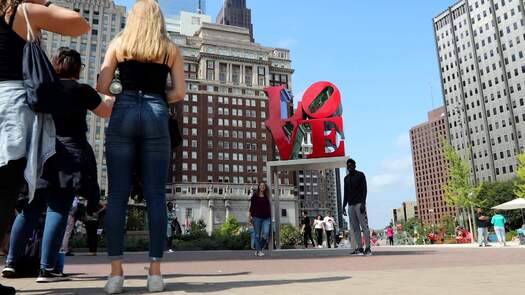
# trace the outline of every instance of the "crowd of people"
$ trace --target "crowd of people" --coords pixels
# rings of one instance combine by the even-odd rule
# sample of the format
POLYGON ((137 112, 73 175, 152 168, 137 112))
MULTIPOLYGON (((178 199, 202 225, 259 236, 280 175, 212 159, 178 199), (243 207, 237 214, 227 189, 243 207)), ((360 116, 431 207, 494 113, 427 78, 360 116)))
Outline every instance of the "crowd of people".
MULTIPOLYGON (((51 63, 60 80, 61 91, 69 97, 67 105, 57 106, 50 112, 36 112, 28 105, 23 63, 27 59, 26 44, 34 43, 44 30, 67 36, 76 37, 89 33, 91 27, 80 14, 45 0, 0 0, 0 153, 0 237, 4 237, 17 203, 23 203, 12 225, 6 265, 2 272, 4 277, 15 277, 24 266, 25 248, 46 210, 41 242, 40 264, 37 282, 54 282, 66 278, 57 263, 60 251, 69 251, 67 241, 74 225, 73 209, 75 195, 82 196, 87 202, 84 222, 88 238, 98 236, 100 215, 105 211, 105 225, 108 255, 111 260, 111 271, 104 289, 109 295, 122 292, 124 283, 123 244, 125 220, 133 173, 139 171, 143 194, 147 201, 150 239, 150 261, 147 284, 149 292, 162 291, 164 287, 160 266, 166 244, 168 214, 157 214, 166 210, 165 189, 170 156, 170 141, 168 104, 182 100, 185 95, 185 83, 182 57, 178 48, 169 38, 159 4, 153 0, 138 0, 130 11, 124 28, 110 44, 98 78, 96 89, 78 82, 84 65, 80 54, 75 49, 61 48, 52 54, 51 63), (97 181, 97 169, 93 151, 86 137, 86 118, 88 110, 98 116, 111 119, 106 131, 106 155, 109 189, 107 208, 100 204, 100 191, 97 181), (118 82, 122 87, 121 93, 110 92, 110 87, 115 81, 116 69, 120 73, 118 82), (168 76, 170 76, 172 88, 166 92, 168 76)), ((96 253, 97 239, 89 238, 90 253, 96 253)), ((14 289, 1 285, 0 294, 14 294, 14 289)))

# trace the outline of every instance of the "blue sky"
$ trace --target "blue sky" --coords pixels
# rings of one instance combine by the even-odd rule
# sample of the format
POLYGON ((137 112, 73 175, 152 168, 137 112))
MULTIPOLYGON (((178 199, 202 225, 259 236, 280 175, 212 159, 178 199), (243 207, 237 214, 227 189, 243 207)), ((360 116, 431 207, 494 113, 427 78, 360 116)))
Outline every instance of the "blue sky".
MULTIPOLYGON (((410 128, 426 120, 427 112, 443 103, 432 26, 432 18, 453 4, 454 0, 438 0, 428 1, 414 0, 392 1, 383 0, 375 1, 342 0, 320 1, 290 0, 246 0, 251 9, 256 42, 266 46, 290 48, 295 72, 293 76, 293 90, 296 95, 301 93, 315 81, 328 80, 337 85, 342 91, 346 142, 346 153, 357 161, 359 169, 367 175, 369 189, 368 200, 368 212, 371 227, 378 228, 385 226, 391 218, 391 209, 400 206, 404 200, 416 200, 408 133, 410 128)), ((222 2, 218 0, 207 0, 207 13, 215 18, 222 2)), ((117 3, 128 5, 135 1, 129 0, 116 0, 117 3)))

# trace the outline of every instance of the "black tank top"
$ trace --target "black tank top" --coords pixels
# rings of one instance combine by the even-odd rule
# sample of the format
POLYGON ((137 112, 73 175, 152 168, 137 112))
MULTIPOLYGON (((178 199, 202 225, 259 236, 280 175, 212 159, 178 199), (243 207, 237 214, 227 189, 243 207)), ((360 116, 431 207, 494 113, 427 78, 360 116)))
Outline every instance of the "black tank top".
POLYGON ((8 23, 5 22, 5 12, 2 14, 0 22, 0 81, 15 80, 23 80, 22 67, 23 53, 23 49, 26 43, 26 41, 19 36, 12 28, 16 13, 17 6, 15 6, 8 23))
POLYGON ((141 62, 133 60, 121 62, 118 65, 120 76, 120 80, 124 90, 140 90, 151 93, 160 94, 165 94, 168 74, 170 72, 170 68, 166 63, 167 59, 167 55, 163 64, 147 62, 141 62))

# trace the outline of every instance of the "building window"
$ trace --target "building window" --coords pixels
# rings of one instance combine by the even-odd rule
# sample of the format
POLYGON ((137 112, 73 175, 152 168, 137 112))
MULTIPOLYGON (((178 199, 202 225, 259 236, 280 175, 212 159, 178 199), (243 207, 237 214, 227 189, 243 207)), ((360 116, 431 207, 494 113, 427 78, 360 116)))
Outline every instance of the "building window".
POLYGON ((248 86, 252 86, 253 75, 253 71, 252 67, 247 67, 249 66, 245 67, 245 84, 248 86))
POLYGON ((266 86, 266 71, 265 67, 262 66, 258 66, 258 85, 261 86, 266 86))
POLYGON ((240 66, 238 65, 232 65, 232 81, 234 85, 239 85, 240 83, 240 66))
POLYGON ((208 60, 207 62, 207 66, 206 79, 209 80, 215 80, 215 61, 212 61, 208 60))
POLYGON ((221 63, 219 65, 219 81, 222 83, 226 83, 227 81, 227 64, 221 63))

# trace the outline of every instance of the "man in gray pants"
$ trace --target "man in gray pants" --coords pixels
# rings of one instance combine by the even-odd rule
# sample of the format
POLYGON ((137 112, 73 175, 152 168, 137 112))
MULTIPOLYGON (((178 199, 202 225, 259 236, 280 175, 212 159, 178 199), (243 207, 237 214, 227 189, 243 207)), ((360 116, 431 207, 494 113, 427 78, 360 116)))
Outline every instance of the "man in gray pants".
POLYGON ((356 170, 356 162, 352 159, 347 160, 347 169, 348 173, 344 179, 344 189, 343 214, 346 215, 345 209, 348 204, 348 213, 353 234, 351 243, 353 251, 352 250, 351 255, 372 255, 370 244, 370 233, 366 209, 367 186, 365 174, 356 170), (364 233, 366 247, 363 251, 363 246, 361 242, 361 232, 364 233))

